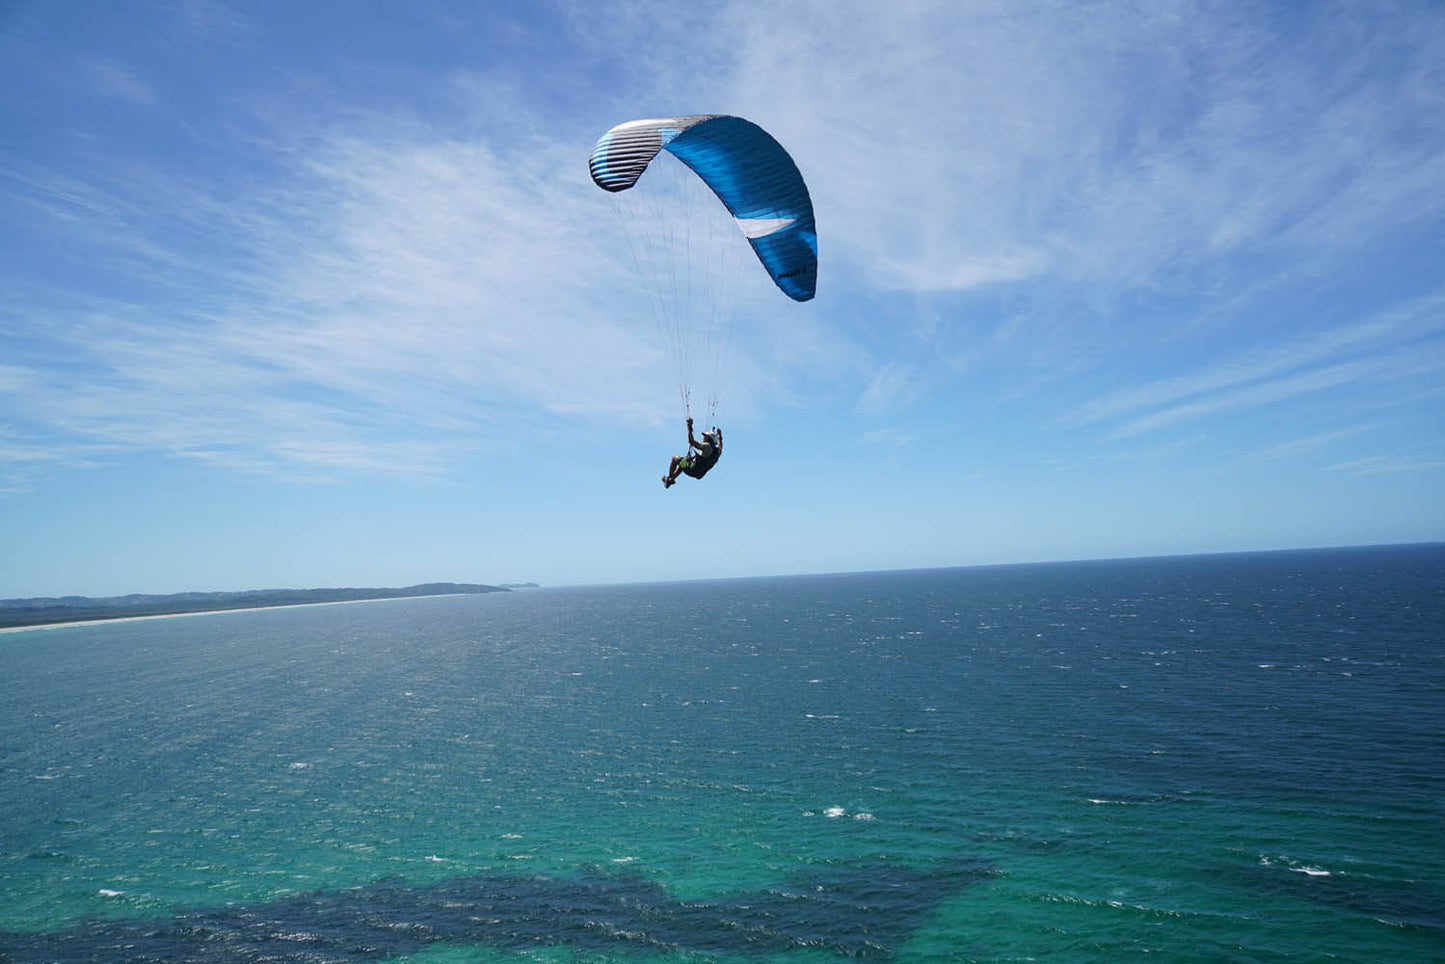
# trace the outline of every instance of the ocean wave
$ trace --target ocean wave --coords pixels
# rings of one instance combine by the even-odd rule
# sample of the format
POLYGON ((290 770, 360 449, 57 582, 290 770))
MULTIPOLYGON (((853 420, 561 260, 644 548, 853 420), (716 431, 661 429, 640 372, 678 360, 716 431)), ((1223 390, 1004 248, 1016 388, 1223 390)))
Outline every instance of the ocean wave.
POLYGON ((1037 899, 1043 902, 1064 904, 1102 909, 1120 910, 1157 918, 1185 919, 1230 916, 1218 914, 1167 908, 1143 903, 1122 901, 1117 899, 1084 897, 1075 895, 1046 893, 1038 895, 1037 899))
POLYGON ((1262 855, 1259 859, 1260 866, 1271 867, 1279 866, 1288 871, 1312 877, 1329 877, 1334 876, 1334 872, 1320 867, 1316 865, 1288 857, 1273 858, 1262 855))

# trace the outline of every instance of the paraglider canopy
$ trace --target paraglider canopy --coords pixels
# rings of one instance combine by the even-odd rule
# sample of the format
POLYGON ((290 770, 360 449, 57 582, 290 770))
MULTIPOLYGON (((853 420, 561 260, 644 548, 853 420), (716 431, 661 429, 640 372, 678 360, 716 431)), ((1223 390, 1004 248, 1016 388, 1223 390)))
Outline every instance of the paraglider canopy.
POLYGON ((694 172, 720 200, 748 240, 761 263, 780 290, 798 302, 813 298, 816 290, 817 240, 812 204, 806 186, 792 158, 772 136, 752 122, 731 115, 690 115, 632 121, 616 126, 599 139, 591 155, 590 170, 595 184, 611 193, 631 189, 661 150, 666 150, 694 172))

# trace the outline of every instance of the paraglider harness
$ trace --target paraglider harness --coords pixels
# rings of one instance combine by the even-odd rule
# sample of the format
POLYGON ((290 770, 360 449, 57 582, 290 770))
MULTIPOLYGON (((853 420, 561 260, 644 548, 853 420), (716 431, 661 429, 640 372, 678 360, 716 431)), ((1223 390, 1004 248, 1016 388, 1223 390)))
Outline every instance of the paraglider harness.
POLYGON ((722 448, 722 437, 720 429, 715 426, 711 431, 703 433, 703 444, 696 455, 689 451, 682 466, 682 472, 695 479, 701 479, 719 460, 722 448))

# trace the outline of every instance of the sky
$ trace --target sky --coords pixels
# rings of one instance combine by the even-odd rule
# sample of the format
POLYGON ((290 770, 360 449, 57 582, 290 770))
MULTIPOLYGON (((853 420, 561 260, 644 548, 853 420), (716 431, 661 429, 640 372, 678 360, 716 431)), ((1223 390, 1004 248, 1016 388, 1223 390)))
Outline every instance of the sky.
POLYGON ((763 2, 222 0, 0 0, 0 597, 463 582, 576 585, 1445 540, 1445 8, 1438 3, 1080 2, 1073 0, 767 0, 763 2), (800 305, 769 289, 760 267, 738 283, 722 409, 726 454, 707 479, 663 489, 659 477, 687 442, 675 371, 608 197, 587 176, 594 141, 623 120, 696 113, 734 113, 765 127, 788 149, 808 184, 819 228, 818 297, 800 305))

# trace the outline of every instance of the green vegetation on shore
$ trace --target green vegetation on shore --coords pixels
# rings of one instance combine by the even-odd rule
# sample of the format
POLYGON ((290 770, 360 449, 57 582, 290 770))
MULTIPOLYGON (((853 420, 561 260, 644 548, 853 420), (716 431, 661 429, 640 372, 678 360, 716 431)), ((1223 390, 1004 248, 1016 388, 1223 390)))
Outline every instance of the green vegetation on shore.
POLYGON ((138 594, 99 598, 77 596, 0 600, 0 628, 7 628, 131 617, 167 615, 337 602, 459 594, 472 594, 510 591, 511 587, 454 583, 430 583, 404 588, 355 588, 258 590, 234 592, 193 592, 165 595, 138 594))

